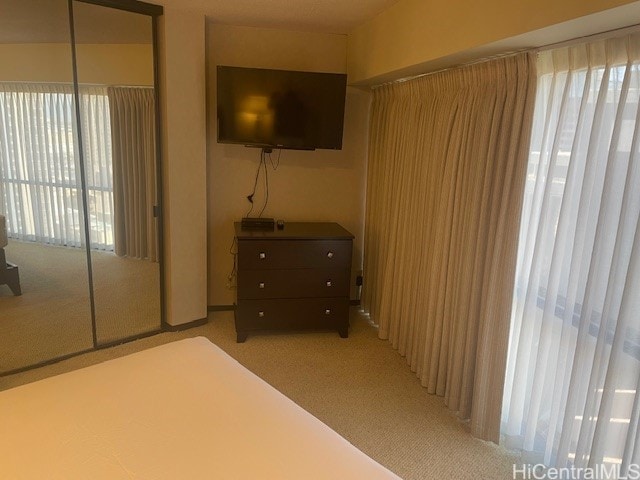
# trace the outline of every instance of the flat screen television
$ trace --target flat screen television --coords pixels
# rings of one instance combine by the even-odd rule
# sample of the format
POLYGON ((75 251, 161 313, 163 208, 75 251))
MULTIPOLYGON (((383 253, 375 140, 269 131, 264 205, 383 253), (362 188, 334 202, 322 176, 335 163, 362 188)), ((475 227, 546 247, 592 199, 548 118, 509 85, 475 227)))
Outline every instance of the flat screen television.
POLYGON ((311 150, 316 149, 342 149, 342 144, 346 87, 346 75, 222 66, 217 66, 217 98, 218 142, 261 147, 311 150))

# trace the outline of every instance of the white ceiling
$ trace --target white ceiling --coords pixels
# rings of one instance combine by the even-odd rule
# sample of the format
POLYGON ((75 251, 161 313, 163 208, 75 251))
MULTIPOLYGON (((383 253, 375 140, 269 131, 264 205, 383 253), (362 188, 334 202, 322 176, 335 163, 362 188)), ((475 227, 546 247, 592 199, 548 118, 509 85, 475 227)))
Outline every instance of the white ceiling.
MULTIPOLYGON (((203 12, 211 22, 234 25, 279 28, 289 30, 347 34, 353 28, 363 23, 397 2, 399 0, 158 0, 166 6, 186 8, 203 12)), ((147 0, 153 4, 154 0, 147 0)))

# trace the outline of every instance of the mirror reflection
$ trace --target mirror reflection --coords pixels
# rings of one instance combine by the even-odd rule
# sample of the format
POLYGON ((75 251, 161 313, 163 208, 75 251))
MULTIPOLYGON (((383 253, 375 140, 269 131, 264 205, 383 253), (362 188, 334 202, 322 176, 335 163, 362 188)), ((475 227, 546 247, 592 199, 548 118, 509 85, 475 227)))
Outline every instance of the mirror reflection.
POLYGON ((154 207, 157 203, 157 187, 155 136, 155 109, 152 20, 148 16, 80 2, 73 3, 80 105, 81 129, 87 189, 97 340, 100 345, 160 329, 160 281, 157 219, 154 215, 154 207), (100 28, 96 28, 98 18, 100 28))
POLYGON ((0 28, 0 374, 6 373, 161 329, 160 263, 158 224, 153 208, 158 202, 152 17, 76 1, 72 2, 74 20, 77 85, 74 81, 68 0, 3 0, 0 28))
POLYGON ((78 134, 75 112, 68 6, 66 0, 3 0, 0 22, 0 153, 0 373, 92 348, 93 342, 80 166, 78 134))

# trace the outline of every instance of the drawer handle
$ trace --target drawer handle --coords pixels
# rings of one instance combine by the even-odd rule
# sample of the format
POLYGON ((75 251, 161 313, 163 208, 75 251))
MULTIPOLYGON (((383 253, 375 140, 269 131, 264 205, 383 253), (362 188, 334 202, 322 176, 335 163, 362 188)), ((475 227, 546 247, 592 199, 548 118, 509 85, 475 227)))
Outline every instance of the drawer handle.
POLYGON ((333 258, 334 254, 334 252, 333 251, 329 251, 327 254, 327 256, 329 259, 333 258))
POLYGON ((326 282, 326 286, 328 287, 332 287, 332 281, 330 280, 326 282))
POLYGON ((265 284, 264 282, 260 282, 258 285, 260 289, 264 289, 265 288, 265 284))
POLYGON ((264 252, 260 252, 259 255, 259 259, 266 259, 266 253, 264 252))
POLYGON ((330 315, 331 313, 331 309, 326 309, 325 311, 325 315, 330 315))
POLYGON ((258 314, 259 317, 264 317, 265 315, 264 311, 259 311, 258 314))

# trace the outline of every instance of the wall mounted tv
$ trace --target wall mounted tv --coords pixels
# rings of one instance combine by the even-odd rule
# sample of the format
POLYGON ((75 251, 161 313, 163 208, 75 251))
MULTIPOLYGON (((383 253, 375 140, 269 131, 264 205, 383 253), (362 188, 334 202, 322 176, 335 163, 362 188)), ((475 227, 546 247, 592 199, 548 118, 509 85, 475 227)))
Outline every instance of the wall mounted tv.
POLYGON ((309 150, 318 149, 341 149, 343 132, 346 85, 346 75, 338 74, 217 66, 217 96, 218 142, 262 147, 309 150))

